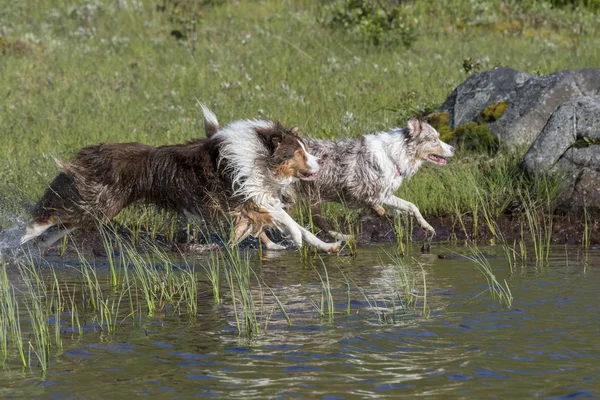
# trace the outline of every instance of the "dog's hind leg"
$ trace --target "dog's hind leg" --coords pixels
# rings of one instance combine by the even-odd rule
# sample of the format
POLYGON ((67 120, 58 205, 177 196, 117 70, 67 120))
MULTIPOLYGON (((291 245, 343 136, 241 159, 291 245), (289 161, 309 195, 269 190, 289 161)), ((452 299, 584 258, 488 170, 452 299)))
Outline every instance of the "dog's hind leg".
POLYGON ((385 216, 386 212, 385 208, 378 204, 374 205, 373 204, 372 208, 376 213, 379 217, 381 217, 385 216))
POLYGON ((345 234, 338 232, 334 231, 330 231, 328 232, 330 236, 339 241, 347 241, 354 240, 354 235, 349 234, 345 234))
POLYGON ((395 209, 400 212, 409 214, 415 217, 420 227, 427 232, 432 236, 436 235, 435 234, 435 230, 423 217, 416 205, 412 203, 394 196, 390 196, 384 200, 384 204, 395 209))
POLYGON ((267 236, 265 231, 264 231, 260 233, 259 237, 261 241, 265 244, 266 249, 271 250, 282 250, 286 249, 286 246, 281 245, 274 242, 270 240, 271 239, 267 236))
POLYGON ((42 238, 40 244, 40 248, 42 249, 46 249, 59 240, 63 237, 69 234, 77 229, 77 227, 73 227, 75 228, 62 228, 57 230, 46 237, 42 238))
POLYGON ((353 240, 355 236, 341 233, 333 230, 330 225, 327 221, 321 214, 321 204, 316 202, 311 208, 311 215, 313 223, 320 229, 326 233, 327 233, 336 240, 344 241, 353 240))
POLYGON ((31 240, 43 234, 46 230, 55 225, 55 223, 51 220, 44 222, 34 222, 27 227, 25 233, 20 240, 20 244, 22 245, 31 240))
POLYGON ((234 230, 232 239, 230 241, 230 245, 234 245, 240 242, 250 235, 251 231, 250 220, 245 218, 241 218, 236 224, 234 230))
POLYGON ((311 206, 311 215, 313 223, 320 229, 328 234, 331 230, 332 232, 331 226, 327 221, 321 214, 322 212, 321 208, 320 203, 318 203, 311 206))

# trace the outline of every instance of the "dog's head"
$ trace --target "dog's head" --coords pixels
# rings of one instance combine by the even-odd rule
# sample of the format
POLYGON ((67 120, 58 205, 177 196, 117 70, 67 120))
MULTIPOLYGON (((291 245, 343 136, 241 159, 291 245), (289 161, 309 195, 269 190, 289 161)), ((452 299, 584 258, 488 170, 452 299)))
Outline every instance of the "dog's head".
POLYGON ((314 180, 323 164, 322 160, 309 153, 303 140, 298 134, 298 126, 288 130, 279 125, 269 132, 258 132, 270 152, 270 165, 274 175, 280 179, 286 179, 288 178, 306 180, 314 180))
POLYGON ((420 163, 427 161, 440 165, 446 165, 446 158, 454 156, 455 148, 440 140, 440 135, 427 121, 416 118, 411 118, 408 122, 408 136, 409 136, 415 151, 415 161, 420 163))

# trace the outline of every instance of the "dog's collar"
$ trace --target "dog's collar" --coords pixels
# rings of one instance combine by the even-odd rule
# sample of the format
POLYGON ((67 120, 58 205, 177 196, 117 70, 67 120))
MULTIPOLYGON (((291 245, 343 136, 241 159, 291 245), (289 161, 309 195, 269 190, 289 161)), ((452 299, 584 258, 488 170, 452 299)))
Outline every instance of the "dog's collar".
POLYGON ((394 162, 394 165, 396 169, 396 176, 399 177, 402 175, 401 172, 400 168, 398 164, 394 162))

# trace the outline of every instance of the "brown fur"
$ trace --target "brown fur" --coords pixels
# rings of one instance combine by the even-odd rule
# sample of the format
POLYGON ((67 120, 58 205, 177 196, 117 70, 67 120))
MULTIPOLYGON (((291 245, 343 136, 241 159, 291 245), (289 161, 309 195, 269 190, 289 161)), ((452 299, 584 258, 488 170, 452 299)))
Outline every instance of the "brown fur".
POLYGON ((273 220, 270 214, 264 208, 260 207, 253 203, 247 205, 235 213, 234 226, 234 235, 233 242, 238 241, 249 235, 256 236, 266 229, 273 225, 273 220))
MULTIPOLYGON (((139 143, 106 143, 82 148, 70 163, 57 162, 62 169, 33 209, 33 225, 57 224, 66 229, 77 228, 109 221, 125 207, 135 202, 153 204, 162 208, 211 219, 226 214, 233 216, 237 229, 257 233, 273 223, 269 214, 252 202, 243 202, 233 194, 231 170, 220 156, 221 138, 217 137, 205 140, 195 140, 184 144, 155 147, 139 143)), ((268 150, 268 157, 264 160, 257 160, 257 169, 264 164, 270 171, 257 171, 257 173, 283 174, 296 177, 307 165, 299 160, 296 153, 300 147, 295 129, 288 130, 275 123, 273 129, 255 130, 268 150)))

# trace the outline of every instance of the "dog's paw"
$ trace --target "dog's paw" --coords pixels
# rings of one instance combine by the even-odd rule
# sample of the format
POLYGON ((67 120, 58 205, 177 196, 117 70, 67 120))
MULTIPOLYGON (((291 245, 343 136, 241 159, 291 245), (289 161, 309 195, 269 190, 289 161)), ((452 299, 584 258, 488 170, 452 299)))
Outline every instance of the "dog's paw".
POLYGON ((353 235, 345 234, 338 232, 334 231, 330 231, 328 232, 330 236, 339 241, 349 241, 354 240, 354 236, 353 235))
POLYGON ((421 248, 421 252, 425 253, 429 253, 431 249, 431 246, 430 241, 425 241, 422 246, 421 248))
POLYGON ((345 243, 344 241, 337 241, 339 242, 332 243, 327 251, 329 253, 335 253, 339 252, 345 243))
POLYGON ((434 228, 430 225, 426 223, 427 224, 421 225, 421 229, 425 232, 427 237, 432 238, 436 235, 436 232, 434 228))
MULTIPOLYGON (((386 212, 385 208, 383 206, 379 205, 374 205, 373 208, 377 215, 381 217, 385 216, 386 212)), ((393 213, 396 210, 392 210, 393 213)))
POLYGON ((283 245, 276 243, 272 242, 268 242, 270 243, 265 244, 265 248, 268 250, 276 251, 285 250, 287 249, 287 247, 283 245))

